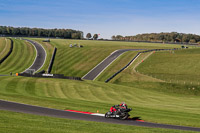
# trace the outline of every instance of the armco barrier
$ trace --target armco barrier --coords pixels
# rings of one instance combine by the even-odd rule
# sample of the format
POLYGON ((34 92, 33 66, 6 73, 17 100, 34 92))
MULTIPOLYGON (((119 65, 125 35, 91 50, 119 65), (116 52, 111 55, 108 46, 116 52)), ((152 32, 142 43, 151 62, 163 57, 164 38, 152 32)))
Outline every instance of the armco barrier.
POLYGON ((57 49, 55 46, 53 53, 50 63, 48 68, 47 73, 50 73, 52 69, 53 64, 55 57, 57 49))
POLYGON ((153 49, 139 52, 137 54, 127 65, 114 74, 109 78, 106 80, 105 79, 105 83, 107 83, 117 75, 129 66, 141 53, 151 52, 154 51, 158 51, 171 50, 179 50, 176 48, 172 49, 153 49))
POLYGON ((81 81, 83 80, 79 77, 73 77, 65 76, 62 74, 46 74, 36 73, 33 75, 25 73, 19 73, 18 76, 31 77, 46 78, 57 78, 64 79, 77 80, 81 81))
POLYGON ((0 64, 5 60, 6 60, 7 57, 12 53, 13 47, 13 40, 9 38, 9 39, 11 42, 11 46, 9 52, 0 60, 0 64))

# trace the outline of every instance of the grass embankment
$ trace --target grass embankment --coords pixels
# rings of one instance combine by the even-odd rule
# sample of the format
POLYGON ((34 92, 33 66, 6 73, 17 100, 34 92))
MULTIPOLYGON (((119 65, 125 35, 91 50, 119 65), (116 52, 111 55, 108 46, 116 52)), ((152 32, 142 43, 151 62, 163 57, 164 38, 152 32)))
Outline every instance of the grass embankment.
POLYGON ((58 118, 49 117, 33 115, 28 114, 16 113, 5 111, 0 111, 0 131, 3 133, 15 132, 16 133, 46 133, 67 133, 65 132, 76 133, 78 132, 83 133, 92 133, 96 132, 107 133, 125 133, 123 132, 130 133, 150 133, 154 132, 163 133, 195 133, 193 132, 187 131, 171 130, 167 129, 151 128, 142 127, 130 126, 123 125, 92 122, 75 120, 71 120, 58 118))
MULTIPOLYGON (((36 78, 14 77, 0 77, 1 86, 0 87, 0 98, 6 100, 35 105, 59 109, 73 109, 77 110, 95 112, 98 110, 102 113, 104 113, 109 110, 110 106, 125 101, 133 110, 131 113, 132 117, 142 117, 143 120, 151 122, 163 123, 179 125, 191 126, 200 127, 199 118, 200 120, 200 103, 200 97, 193 94, 182 94, 181 92, 181 88, 176 88, 180 93, 175 93, 171 92, 165 93, 164 88, 158 88, 159 90, 146 89, 134 87, 129 87, 120 85, 110 84, 102 84, 102 82, 98 82, 86 81, 83 82, 58 79, 44 79, 36 78)), ((162 87, 167 87, 163 85, 162 87)))
POLYGON ((13 45, 13 50, 9 57, 0 65, 0 74, 10 74, 10 72, 15 73, 23 72, 25 70, 31 66, 34 61, 36 54, 34 47, 29 43, 26 42, 22 40, 17 39, 13 39, 14 44, 13 45))
POLYGON ((4 38, 0 38, 0 59, 1 59, 9 52, 11 45, 11 43, 9 39, 4 38))
POLYGON ((125 84, 127 83, 131 83, 135 84, 135 82, 163 82, 162 80, 151 77, 137 72, 136 68, 141 64, 153 54, 155 53, 153 52, 149 52, 147 53, 143 53, 139 55, 137 59, 133 62, 132 63, 129 67, 119 74, 114 78, 110 81, 110 83, 121 84, 127 85, 125 84))
MULTIPOLYGON (((184 51, 186 50, 180 51, 175 51, 175 53, 165 52, 157 52, 152 54, 150 53, 141 54, 138 58, 130 67, 119 74, 113 79, 109 82, 116 84, 139 88, 147 90, 162 92, 166 94, 176 94, 193 95, 197 95, 197 97, 200 93, 200 88, 198 84, 198 79, 193 80, 194 78, 190 79, 186 77, 185 76, 184 78, 185 74, 177 74, 176 69, 173 65, 184 68, 180 70, 180 72, 187 71, 187 68, 183 67, 191 64, 186 64, 186 62, 188 62, 194 64, 196 59, 194 59, 199 57, 197 56, 194 57, 195 53, 191 51, 197 51, 200 49, 192 49, 186 52, 184 51), (175 62, 173 57, 165 59, 165 56, 161 56, 169 53, 169 55, 173 54, 172 57, 176 52, 181 53, 183 53, 175 56, 175 60, 181 60, 175 62), (170 72, 165 71, 165 73, 163 73, 163 68, 166 70, 171 70, 172 73, 173 71, 174 76, 171 75, 169 81, 171 80, 171 82, 166 81, 166 77, 169 78, 168 76, 170 72), (185 53, 188 59, 188 61, 184 62, 181 61, 184 55, 183 54, 185 53), (155 73, 156 74, 161 73, 160 79, 158 76, 152 76, 155 73), (150 59, 155 58, 157 58, 156 63, 150 59), (180 78, 178 82, 177 83, 177 79, 178 75, 180 78), (180 79, 185 79, 185 81, 180 82, 180 79), (148 69, 148 73, 142 72, 148 69), (165 60, 164 62, 169 65, 167 65, 163 64, 163 60, 165 60), (187 55, 188 52, 193 54, 187 55), (139 69, 139 73, 138 71, 137 69, 139 69), (166 76, 165 78, 162 77, 166 76), (190 83, 193 82, 192 84, 190 83)), ((198 67, 198 62, 195 66, 193 67, 198 67)), ((195 71, 192 67, 189 71, 193 71, 191 70, 192 69, 195 71)), ((196 74, 193 72, 193 73, 191 72, 191 74, 196 74)))
MULTIPOLYGON (((200 50, 198 47, 198 49, 178 50, 179 51, 169 52, 157 52, 151 56, 144 62, 136 68, 139 72, 149 76, 169 82, 181 84, 200 85, 200 72, 199 70, 200 66, 200 62, 198 61, 200 57, 200 50)), ((194 89, 196 88, 192 88, 190 89, 194 89)))
POLYGON ((54 48, 55 47, 50 44, 51 43, 45 42, 42 41, 46 39, 36 38, 27 38, 29 39, 37 42, 42 45, 45 50, 47 55, 46 58, 45 62, 42 68, 41 68, 37 71, 39 72, 43 70, 45 70, 46 73, 47 71, 49 66, 52 56, 54 48))
POLYGON ((98 41, 78 40, 55 39, 51 39, 50 43, 58 48, 53 67, 52 72, 53 73, 64 74, 68 76, 76 76, 81 77, 83 76, 89 71, 93 68, 104 59, 108 56, 114 51, 120 49, 139 49, 144 48, 148 49, 159 48, 168 48, 181 47, 177 45, 166 45, 160 44, 142 43, 126 42, 98 41), (76 47, 70 48, 69 45, 72 44, 76 44, 74 43, 82 45, 85 47, 81 48, 76 47))

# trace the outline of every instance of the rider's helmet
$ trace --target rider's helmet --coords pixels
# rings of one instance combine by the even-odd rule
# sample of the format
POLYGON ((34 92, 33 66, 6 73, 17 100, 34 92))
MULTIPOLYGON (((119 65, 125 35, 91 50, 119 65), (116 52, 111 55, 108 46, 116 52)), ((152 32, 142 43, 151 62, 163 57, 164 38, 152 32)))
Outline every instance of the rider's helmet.
POLYGON ((125 107, 126 107, 125 101, 124 103, 123 101, 120 105, 120 106, 125 107))

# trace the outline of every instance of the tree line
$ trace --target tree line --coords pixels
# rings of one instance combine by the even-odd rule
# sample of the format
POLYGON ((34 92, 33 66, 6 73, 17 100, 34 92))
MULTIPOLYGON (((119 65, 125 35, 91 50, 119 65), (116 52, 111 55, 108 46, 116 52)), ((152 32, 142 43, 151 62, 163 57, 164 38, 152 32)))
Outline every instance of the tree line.
POLYGON ((144 34, 140 34, 133 36, 125 36, 125 37, 120 35, 112 36, 112 40, 116 40, 133 41, 139 41, 156 42, 170 42, 175 43, 173 42, 178 43, 176 42, 185 43, 200 43, 200 36, 198 35, 193 34, 177 33, 178 32, 165 33, 161 32, 163 33, 154 33, 144 34))
POLYGON ((56 37, 70 39, 82 39, 83 37, 83 33, 84 32, 70 29, 50 29, 36 28, 20 27, 1 26, 0 27, 0 35, 5 36, 3 35, 10 36, 8 35, 15 36, 21 36, 44 37, 56 37))

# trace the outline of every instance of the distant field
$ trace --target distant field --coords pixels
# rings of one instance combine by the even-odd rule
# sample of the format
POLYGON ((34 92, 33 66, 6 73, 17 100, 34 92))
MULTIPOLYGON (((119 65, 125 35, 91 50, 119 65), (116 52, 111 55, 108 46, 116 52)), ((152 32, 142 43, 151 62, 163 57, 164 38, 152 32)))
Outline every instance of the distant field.
POLYGON ((83 81, 85 82, 67 80, 59 79, 46 79, 36 78, 14 77, 0 77, 0 98, 6 100, 35 105, 59 109, 72 109, 84 111, 96 112, 98 109, 102 114, 109 110, 110 107, 123 101, 127 103, 129 107, 133 108, 133 111, 131 113, 132 117, 140 116, 143 120, 153 122, 173 124, 178 125, 182 125, 199 127, 200 111, 200 97, 192 93, 188 89, 184 94, 181 89, 184 86, 179 86, 168 84, 164 84, 159 86, 160 88, 155 89, 149 88, 151 89, 145 88, 145 86, 152 85, 155 87, 159 87, 155 85, 143 82, 143 85, 136 87, 130 87, 122 85, 106 84, 101 82, 83 81), (172 85, 174 90, 175 88, 177 93, 171 92, 165 89, 171 87, 172 85))
POLYGON ((0 38, 0 59, 1 59, 9 52, 11 45, 11 43, 9 39, 4 38, 0 38))
POLYGON ((29 68, 34 61, 36 54, 34 47, 31 44, 21 40, 17 39, 13 39, 14 42, 13 47, 13 51, 9 57, 0 65, 0 74, 10 74, 10 72, 15 73, 23 72, 25 69, 29 68))
POLYGON ((184 84, 193 84, 200 85, 200 72, 199 70, 200 66, 200 62, 198 61, 200 57, 200 50, 199 48, 197 49, 180 50, 173 52, 157 52, 151 56, 138 67, 136 68, 139 72, 149 76, 169 82, 184 84))
POLYGON ((6 133, 10 132, 21 133, 51 133, 64 133, 68 132, 73 133, 91 133, 98 132, 105 133, 103 132, 116 133, 125 133, 123 132, 130 133, 150 133, 154 132, 171 133, 195 133, 193 132, 188 131, 172 130, 168 129, 150 128, 144 127, 128 126, 124 125, 112 124, 96 122, 92 122, 76 120, 65 119, 49 117, 34 115, 18 113, 16 113, 5 111, 0 111, 0 131, 6 132, 6 133))

